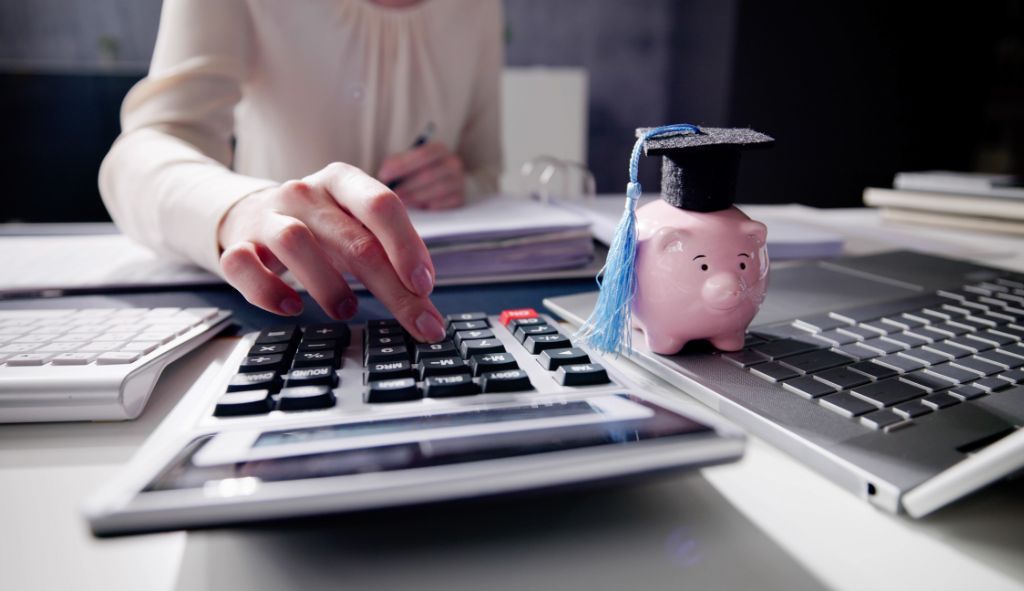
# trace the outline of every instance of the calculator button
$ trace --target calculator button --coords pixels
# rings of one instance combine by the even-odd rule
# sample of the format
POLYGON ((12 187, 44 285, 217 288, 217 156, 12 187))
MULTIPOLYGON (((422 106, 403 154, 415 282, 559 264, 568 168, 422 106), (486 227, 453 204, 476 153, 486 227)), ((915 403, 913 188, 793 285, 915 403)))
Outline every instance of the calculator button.
POLYGON ((395 318, 389 318, 385 319, 372 319, 367 321, 366 324, 367 328, 371 330, 382 328, 400 328, 400 324, 395 318))
POLYGON ((346 324, 336 323, 334 324, 323 324, 307 326, 304 331, 304 338, 312 340, 333 340, 339 343, 339 348, 346 348, 350 342, 351 334, 349 327, 346 324))
POLYGON ((317 351, 301 351, 297 352, 292 363, 292 367, 311 367, 329 364, 338 367, 338 362, 342 359, 336 356, 334 350, 321 350, 317 351))
POLYGON ((473 356, 470 360, 470 367, 474 376, 479 376, 484 373, 499 371, 503 370, 518 369, 518 365, 512 354, 506 352, 504 353, 492 353, 473 356))
POLYGON ((590 363, 590 359, 586 352, 578 348, 565 348, 561 349, 549 349, 544 351, 537 359, 545 369, 553 371, 564 365, 573 365, 590 363))
POLYGON ((449 325, 449 332, 453 334, 462 331, 487 330, 490 326, 489 321, 485 320, 473 320, 475 321, 453 322, 449 325))
POLYGON ((366 403, 379 403, 415 400, 421 397, 420 392, 413 378, 401 378, 403 379, 387 380, 372 382, 368 385, 365 396, 366 403))
POLYGON ((520 369, 492 372, 483 374, 480 381, 483 392, 488 393, 505 392, 529 390, 533 389, 532 385, 526 372, 520 369))
POLYGON ((468 358, 478 354, 495 353, 505 352, 505 349, 501 342, 495 339, 481 339, 479 340, 468 340, 463 342, 460 347, 460 352, 463 358, 468 358))
POLYGON ((336 343, 332 341, 304 340, 299 343, 298 350, 301 351, 315 351, 334 350, 336 343))
POLYGON ((291 343, 297 338, 298 334, 297 327, 291 326, 289 327, 275 327, 266 329, 260 332, 256 340, 256 344, 287 343, 291 343))
POLYGON ((336 400, 333 392, 328 386, 305 386, 282 389, 278 398, 278 409, 284 411, 320 409, 334 407, 336 400))
POLYGON ((469 330, 456 332, 454 335, 454 342, 457 347, 461 346, 462 342, 470 340, 489 339, 495 338, 494 332, 488 329, 484 329, 482 330, 469 330))
POLYGON ((259 355, 246 357, 239 366, 239 372, 248 372, 272 370, 284 369, 286 363, 283 355, 277 354, 270 354, 266 355, 259 355))
POLYGON ((273 371, 265 371, 263 372, 239 373, 232 377, 227 387, 227 392, 235 392, 249 390, 267 390, 273 393, 280 389, 281 381, 279 375, 273 371))
POLYGON ((249 352, 250 356, 266 355, 273 354, 282 354, 288 352, 288 345, 283 343, 277 343, 275 344, 258 344, 252 347, 249 352))
POLYGON ((531 308, 525 308, 523 309, 511 309, 502 311, 499 316, 499 322, 503 325, 508 326, 511 321, 519 319, 537 318, 538 316, 537 312, 531 308))
POLYGON ((314 385, 324 385, 333 387, 337 385, 337 377, 332 367, 328 366, 321 366, 319 367, 299 368, 293 369, 287 374, 285 386, 292 387, 314 385))
POLYGON ((541 335, 535 335, 528 337, 524 343, 525 348, 532 354, 537 355, 548 349, 562 349, 571 347, 571 343, 568 338, 560 334, 543 334, 541 335))
POLYGON ((214 415, 220 417, 250 415, 267 413, 271 410, 273 402, 270 396, 270 392, 266 390, 249 390, 224 394, 218 400, 215 408, 214 415))
POLYGON ((530 336, 537 335, 544 335, 557 334, 557 330, 547 324, 538 324, 520 327, 516 329, 514 335, 517 340, 522 343, 530 336))
POLYGON ((417 343, 415 347, 415 361, 420 364, 425 359, 458 356, 458 350, 451 341, 443 341, 438 343, 417 343))
POLYGON ((487 314, 483 312, 471 312, 467 313, 451 314, 446 316, 447 325, 450 325, 455 322, 484 321, 488 319, 487 314))
POLYGON ((393 347, 380 347, 367 349, 367 363, 409 360, 408 349, 404 346, 395 346, 393 347))
POLYGON ((578 386, 604 384, 609 383, 610 380, 604 367, 596 363, 585 363, 587 364, 566 365, 559 367, 555 374, 554 378, 560 385, 567 386, 578 386))
POLYGON ((464 360, 456 356, 450 357, 431 359, 426 359, 420 363, 420 379, 422 380, 428 377, 447 375, 466 374, 470 373, 470 368, 466 364, 464 360))
POLYGON ((404 346, 406 341, 403 335, 369 335, 367 338, 367 346, 373 348, 385 347, 404 346))
POLYGON ((367 382, 391 379, 414 377, 415 373, 409 361, 408 360, 396 361, 374 363, 367 365, 367 382))
POLYGON ((538 326, 546 323, 543 319, 538 317, 539 318, 524 318, 511 320, 508 325, 508 329, 514 333, 514 331, 520 328, 528 326, 538 326))
POLYGON ((433 398, 474 395, 480 393, 480 388, 467 373, 458 375, 450 375, 429 377, 424 380, 424 396, 433 398))

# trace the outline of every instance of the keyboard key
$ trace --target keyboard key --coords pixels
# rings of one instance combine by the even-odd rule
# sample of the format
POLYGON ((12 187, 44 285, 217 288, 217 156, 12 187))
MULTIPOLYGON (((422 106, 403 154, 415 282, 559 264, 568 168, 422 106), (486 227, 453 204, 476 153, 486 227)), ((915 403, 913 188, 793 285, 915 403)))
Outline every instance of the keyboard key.
POLYGON ((923 371, 918 371, 901 376, 902 380, 913 385, 929 392, 941 391, 949 388, 954 385, 952 382, 942 377, 923 371))
POLYGON ((281 389, 278 399, 278 409, 282 411, 309 410, 329 408, 336 404, 336 398, 331 388, 324 386, 304 386, 281 389))
POLYGON ((420 365, 420 379, 423 380, 429 377, 446 375, 469 374, 471 369, 462 358, 455 356, 454 357, 436 358, 423 360, 420 365))
POLYGON ((883 379, 897 375, 898 372, 892 368, 880 365, 874 361, 866 361, 853 364, 848 369, 867 376, 873 380, 878 380, 883 379))
POLYGON ((372 347, 367 349, 366 364, 385 362, 398 361, 405 361, 409 359, 409 354, 406 346, 388 346, 384 347, 372 347))
POLYGON ((898 354, 892 354, 876 358, 873 362, 886 366, 900 373, 908 373, 923 368, 926 364, 912 358, 902 356, 898 354))
POLYGON ((947 342, 943 341, 923 346, 922 348, 926 350, 935 352, 950 359, 965 357, 970 354, 970 351, 947 342))
POLYGON ((338 349, 344 349, 349 345, 351 340, 351 331, 347 324, 339 323, 332 323, 330 324, 318 324, 305 327, 304 334, 304 338, 312 340, 332 340, 338 343, 338 349))
POLYGON ((263 414, 269 413, 272 408, 273 402, 270 396, 270 392, 266 390, 249 390, 224 394, 218 400, 213 414, 218 417, 224 417, 263 414))
POLYGON ((530 354, 538 355, 548 349, 559 349, 571 347, 571 343, 570 339, 560 334, 554 334, 531 335, 524 341, 524 346, 530 354))
MULTIPOLYGON (((100 353, 96 359, 96 363, 99 365, 113 365, 128 364, 132 363, 141 357, 140 352, 107 352, 103 353, 100 353)), ((11 363, 9 359, 7 363, 11 363)))
POLYGON ((462 342, 470 340, 491 339, 495 338, 493 331, 486 329, 482 329, 480 330, 473 330, 459 331, 454 334, 454 342, 456 347, 461 347, 462 342))
POLYGON ((999 326, 988 331, 991 333, 997 333, 1007 335, 1013 338, 1014 341, 1024 340, 1024 329, 1018 328, 1014 326, 999 326))
POLYGON ((40 366, 46 364, 53 355, 48 353, 19 353, 21 354, 16 354, 6 359, 6 364, 10 366, 40 366))
POLYGON ((1024 383, 1024 371, 1017 369, 1006 371, 998 375, 999 378, 1009 382, 1015 385, 1019 384, 1024 383))
POLYGON ((415 377, 415 373, 409 361, 405 360, 393 361, 372 363, 367 365, 367 382, 415 377))
POLYGON ((904 348, 908 348, 917 347, 926 344, 931 341, 906 332, 900 333, 891 333, 885 336, 885 340, 895 342, 904 346, 904 348))
POLYGON ((975 380, 980 376, 977 373, 968 371, 964 369, 954 366, 949 363, 927 367, 924 371, 944 378, 956 384, 963 384, 975 380))
POLYGON ((543 367, 548 370, 553 371, 564 365, 570 365, 590 363, 590 359, 586 352, 579 348, 572 347, 560 349, 549 349, 544 351, 537 359, 543 367))
POLYGON ((777 362, 768 362, 751 367, 749 372, 763 379, 773 382, 779 382, 800 376, 797 372, 789 368, 783 366, 777 362))
POLYGON ((960 400, 953 396, 943 393, 936 393, 925 397, 920 401, 924 404, 936 410, 943 409, 960 403, 960 400))
POLYGON ((490 393, 532 390, 533 388, 528 375, 525 371, 521 369, 515 370, 507 370, 482 374, 480 380, 481 388, 484 393, 490 393))
POLYGON ((924 326, 924 323, 913 319, 901 316, 894 317, 883 317, 880 321, 888 325, 894 326, 895 328, 903 330, 911 329, 924 326))
POLYGON ((735 352, 723 353, 719 354, 722 358, 739 367, 743 368, 747 368, 757 364, 767 362, 766 358, 750 350, 742 350, 735 352))
POLYGON ((794 370, 802 374, 813 373, 851 363, 853 360, 843 355, 827 350, 818 350, 785 358, 781 360, 781 364, 794 370))
POLYGON ((275 393, 280 389, 281 381, 279 374, 273 371, 265 371, 263 372, 240 373, 235 375, 231 378, 227 387, 227 392, 235 392, 249 390, 267 390, 271 393, 275 393))
POLYGON ((585 363, 587 364, 565 365, 559 367, 555 374, 554 378, 560 385, 567 386, 580 386, 606 384, 610 382, 607 372, 604 367, 596 363, 585 363))
POLYGON ((420 390, 417 388, 415 379, 411 378, 401 378, 403 379, 386 380, 370 382, 365 393, 365 403, 380 403, 397 402, 415 400, 421 398, 420 390))
POLYGON ((514 320, 533 319, 539 318, 537 312, 531 308, 525 308, 521 309, 511 309, 502 311, 499 316, 499 322, 506 327, 514 320))
POLYGON ((978 340, 997 347, 1008 345, 1014 343, 1018 340, 1012 337, 993 330, 984 330, 966 335, 966 338, 978 340))
POLYGON ((458 351, 454 344, 450 341, 444 341, 437 343, 417 343, 415 347, 415 362, 422 363, 424 359, 434 359, 438 358, 458 356, 458 351))
POLYGON ((333 387, 337 385, 337 377, 332 366, 319 366, 321 367, 294 368, 287 374, 286 378, 285 387, 295 387, 315 385, 323 385, 333 387))
POLYGON ((881 354, 891 354, 906 349, 906 347, 899 343, 882 338, 873 338, 859 343, 859 346, 877 351, 881 354))
POLYGON ((891 429, 906 422, 907 418, 888 409, 884 409, 868 413, 860 417, 860 423, 872 429, 877 430, 891 429))
POLYGON ((985 395, 985 391, 973 385, 969 385, 965 386, 960 386, 949 391, 948 394, 949 394, 963 401, 975 399, 985 395))
POLYGON ((795 320, 793 324, 799 327, 812 332, 821 332, 840 327, 848 326, 848 323, 828 315, 829 314, 818 314, 816 315, 801 316, 799 319, 795 320))
POLYGON ((558 334, 558 331, 553 327, 547 324, 537 324, 539 325, 526 326, 520 327, 516 329, 514 335, 517 340, 522 343, 530 336, 539 335, 558 334))
POLYGON ((911 401, 899 404, 892 407, 893 411, 907 418, 914 418, 928 414, 934 411, 932 408, 922 404, 920 400, 911 401))
POLYGON ((284 356, 280 354, 263 355, 249 356, 243 359, 239 367, 239 372, 249 372, 273 370, 278 371, 283 371, 286 367, 287 362, 284 356))
POLYGON ((961 336, 971 332, 971 329, 966 327, 948 322, 943 322, 936 324, 934 323, 928 326, 925 330, 939 333, 951 337, 961 336))
POLYGON ((482 339, 478 340, 468 340, 463 342, 460 346, 460 353, 463 358, 468 358, 480 354, 505 352, 505 348, 503 344, 496 339, 482 339))
POLYGON ((461 374, 457 375, 428 377, 424 381, 424 395, 428 397, 435 398, 475 395, 480 392, 480 388, 472 379, 469 374, 461 374))
POLYGON ((266 329, 260 332, 256 340, 256 344, 289 343, 296 341, 299 335, 297 327, 293 326, 286 326, 284 327, 275 327, 266 329))
POLYGON ((472 371, 472 375, 479 376, 485 373, 520 368, 512 354, 506 352, 504 353, 493 353, 480 355, 476 355, 470 358, 469 366, 472 371))
POLYGON ((840 346, 833 349, 835 351, 859 361, 865 361, 879 356, 881 354, 878 351, 864 347, 859 342, 851 344, 840 346))
MULTIPOLYGON (((78 351, 87 352, 95 352, 97 353, 110 352, 118 350, 122 344, 122 342, 116 341, 95 341, 84 344, 78 351)), ((38 345, 33 345, 33 350, 40 347, 38 345)))
POLYGON ((825 408, 848 418, 852 418, 877 410, 877 407, 846 392, 845 391, 819 398, 819 403, 825 408))
POLYGON ((249 351, 249 355, 253 356, 275 354, 285 354, 288 350, 288 345, 283 343, 277 343, 275 344, 258 344, 253 346, 249 351))
POLYGON ((837 391, 834 387, 828 385, 809 376, 803 376, 788 380, 783 385, 784 388, 793 392, 807 399, 811 399, 834 393, 837 391))
POLYGON ((1024 359, 996 350, 977 353, 974 357, 998 365, 1004 369, 1015 369, 1024 366, 1024 359))
POLYGON ((814 334, 813 337, 826 343, 830 346, 838 346, 853 343, 858 341, 858 339, 851 335, 834 330, 830 330, 814 334))
POLYGON ((845 326, 836 330, 838 332, 849 335, 858 340, 866 340, 880 336, 878 332, 859 326, 845 326))
POLYGON ((488 321, 488 317, 486 313, 482 312, 467 312, 469 313, 450 314, 446 316, 446 322, 449 326, 455 322, 484 321, 488 321))
POLYGON ((854 372, 847 368, 841 367, 827 370, 815 375, 814 378, 839 390, 845 390, 860 385, 868 383, 870 379, 862 373, 854 372))
POLYGON ((975 387, 990 393, 1011 387, 1012 384, 1004 380, 994 377, 986 377, 971 383, 971 385, 975 387))
POLYGON ((901 356, 916 360, 926 365, 936 365, 948 361, 947 357, 938 353, 922 348, 914 348, 897 354, 901 356))
POLYGON ((448 331, 452 334, 463 331, 486 330, 490 327, 489 321, 485 320, 475 320, 473 321, 466 321, 454 322, 449 325, 448 331))
POLYGON ((790 339, 783 339, 770 342, 752 347, 751 350, 771 360, 775 360, 811 351, 822 348, 809 343, 790 339))
POLYGON ((894 378, 884 380, 852 388, 851 393, 863 399, 883 407, 888 407, 927 395, 926 391, 907 382, 894 378))
POLYGON ((97 355, 96 353, 80 352, 70 352, 56 355, 50 362, 54 365, 84 365, 93 361, 97 355))
POLYGON ((982 376, 990 376, 1001 372, 1003 368, 997 365, 976 357, 968 357, 951 361, 950 364, 972 371, 982 376))

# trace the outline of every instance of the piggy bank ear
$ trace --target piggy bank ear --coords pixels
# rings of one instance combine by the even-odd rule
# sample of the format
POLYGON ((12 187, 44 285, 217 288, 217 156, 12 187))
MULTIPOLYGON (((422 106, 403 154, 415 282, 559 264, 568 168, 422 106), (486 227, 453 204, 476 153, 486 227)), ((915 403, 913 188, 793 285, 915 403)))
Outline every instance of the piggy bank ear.
POLYGON ((683 250, 690 237, 690 233, 684 230, 676 228, 664 227, 657 231, 653 237, 653 243, 657 251, 662 252, 670 251, 671 252, 678 252, 683 250))
POLYGON ((752 220, 743 221, 740 227, 741 233, 746 236, 751 236, 756 240, 759 246, 765 245, 767 237, 767 228, 765 224, 752 220))

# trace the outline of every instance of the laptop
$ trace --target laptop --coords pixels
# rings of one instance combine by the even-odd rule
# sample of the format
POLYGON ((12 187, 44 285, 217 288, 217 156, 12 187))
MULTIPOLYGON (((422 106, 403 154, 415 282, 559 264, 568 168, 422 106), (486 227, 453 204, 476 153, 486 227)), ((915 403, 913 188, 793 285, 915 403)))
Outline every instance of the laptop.
MULTIPOLYGON (((721 413, 725 418, 792 455, 847 490, 886 511, 920 517, 1024 467, 1024 327, 1024 275, 910 251, 773 266, 768 296, 750 329, 744 350, 726 354, 694 342, 672 357, 649 352, 640 331, 635 332, 629 359, 721 413)), ((596 301, 596 292, 544 300, 550 310, 577 326, 588 317, 596 301)))

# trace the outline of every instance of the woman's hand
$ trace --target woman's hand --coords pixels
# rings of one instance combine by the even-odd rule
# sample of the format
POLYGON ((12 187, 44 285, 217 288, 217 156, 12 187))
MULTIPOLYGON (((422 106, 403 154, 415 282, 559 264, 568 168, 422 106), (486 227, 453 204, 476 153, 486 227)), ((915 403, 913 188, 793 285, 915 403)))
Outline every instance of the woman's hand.
POLYGON ((220 262, 225 278, 253 304, 274 313, 293 317, 303 311, 300 296, 277 275, 287 268, 331 318, 342 320, 352 318, 359 302, 341 274, 348 271, 360 281, 394 314, 397 320, 419 341, 435 342, 445 338, 444 321, 428 298, 433 288, 434 272, 429 253, 412 225, 400 200, 385 186, 354 166, 334 162, 313 175, 250 195, 233 206, 223 220, 218 236, 223 252, 220 262))
POLYGON ((396 183, 394 190, 404 203, 421 209, 445 209, 457 207, 465 202, 465 176, 463 164, 460 158, 448 150, 445 145, 438 142, 431 142, 405 152, 388 157, 383 163, 376 177, 386 184, 396 183))

